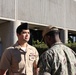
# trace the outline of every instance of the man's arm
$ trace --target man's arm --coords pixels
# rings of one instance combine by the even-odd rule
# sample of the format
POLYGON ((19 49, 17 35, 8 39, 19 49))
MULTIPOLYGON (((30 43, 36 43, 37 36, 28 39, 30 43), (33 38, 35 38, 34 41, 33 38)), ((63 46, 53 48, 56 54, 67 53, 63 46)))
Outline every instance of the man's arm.
POLYGON ((0 75, 6 75, 7 70, 1 70, 0 68, 0 75))
POLYGON ((34 71, 34 75, 38 75, 37 72, 38 74, 37 67, 37 66, 39 58, 39 54, 36 48, 36 52, 34 53, 36 53, 35 60, 33 64, 34 71))
POLYGON ((0 75, 6 75, 7 72, 9 67, 10 67, 11 55, 8 51, 9 50, 5 50, 3 54, 2 55, 0 62, 0 75))
POLYGON ((49 55, 46 51, 45 53, 43 53, 40 57, 38 64, 39 71, 39 75, 51 75, 51 68, 52 58, 50 53, 49 55))
POLYGON ((36 61, 33 63, 34 71, 34 75, 38 75, 38 70, 37 66, 36 61))
POLYGON ((43 72, 41 73, 39 72, 40 68, 37 68, 37 75, 52 75, 48 72, 43 72))
POLYGON ((45 72, 41 75, 52 75, 48 72, 45 72))

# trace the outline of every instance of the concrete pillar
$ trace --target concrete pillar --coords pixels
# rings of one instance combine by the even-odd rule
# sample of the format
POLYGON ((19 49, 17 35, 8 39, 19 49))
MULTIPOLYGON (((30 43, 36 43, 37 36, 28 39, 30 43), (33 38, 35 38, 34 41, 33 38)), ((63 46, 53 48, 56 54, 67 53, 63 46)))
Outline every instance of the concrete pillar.
POLYGON ((76 41, 76 35, 75 37, 75 43, 76 41))
POLYGON ((0 59, 2 55, 2 47, 1 36, 0 38, 0 59))
POLYGON ((68 30, 66 30, 68 29, 64 30, 64 43, 68 43, 68 30))
POLYGON ((64 43, 64 30, 60 30, 60 37, 62 42, 64 43))
POLYGON ((63 43, 68 43, 68 30, 67 29, 65 30, 61 30, 60 32, 60 36, 63 43))
POLYGON ((12 30, 12 34, 11 32, 12 36, 13 37, 11 37, 13 42, 12 43, 12 44, 16 43, 17 40, 16 29, 21 23, 21 22, 17 20, 18 21, 14 21, 10 22, 11 24, 12 30))

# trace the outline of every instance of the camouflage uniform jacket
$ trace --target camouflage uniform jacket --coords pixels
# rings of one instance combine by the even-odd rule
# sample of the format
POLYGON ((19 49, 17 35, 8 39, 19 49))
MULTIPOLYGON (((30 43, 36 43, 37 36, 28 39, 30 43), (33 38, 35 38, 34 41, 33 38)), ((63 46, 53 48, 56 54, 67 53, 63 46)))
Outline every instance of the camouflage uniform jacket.
POLYGON ((39 75, 76 75, 76 56, 75 52, 68 47, 67 47, 61 43, 59 42, 56 43, 49 49, 41 55, 38 65, 38 67, 40 67, 39 75))

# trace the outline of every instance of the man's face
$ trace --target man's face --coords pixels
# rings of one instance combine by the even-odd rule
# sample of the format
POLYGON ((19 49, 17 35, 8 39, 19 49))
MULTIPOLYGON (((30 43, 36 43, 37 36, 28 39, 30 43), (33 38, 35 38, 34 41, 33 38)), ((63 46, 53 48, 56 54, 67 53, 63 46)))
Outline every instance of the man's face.
POLYGON ((18 40, 26 42, 28 42, 30 38, 30 31, 28 30, 21 30, 23 31, 19 34, 17 34, 18 38, 18 40))

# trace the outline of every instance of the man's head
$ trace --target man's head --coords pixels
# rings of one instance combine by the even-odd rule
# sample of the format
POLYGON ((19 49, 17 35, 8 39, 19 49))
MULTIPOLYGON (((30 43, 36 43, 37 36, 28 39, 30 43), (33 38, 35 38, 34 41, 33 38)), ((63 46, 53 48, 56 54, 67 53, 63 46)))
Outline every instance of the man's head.
POLYGON ((48 46, 48 47, 52 47, 50 46, 56 42, 60 41, 59 34, 59 29, 55 27, 49 26, 44 29, 42 34, 44 41, 48 46))
POLYGON ((28 42, 30 38, 30 32, 29 28, 28 23, 23 23, 17 27, 16 32, 18 37, 18 41, 24 42, 28 42))
POLYGON ((16 32, 18 34, 19 34, 23 31, 21 30, 29 30, 29 26, 28 23, 23 23, 17 27, 16 32))

